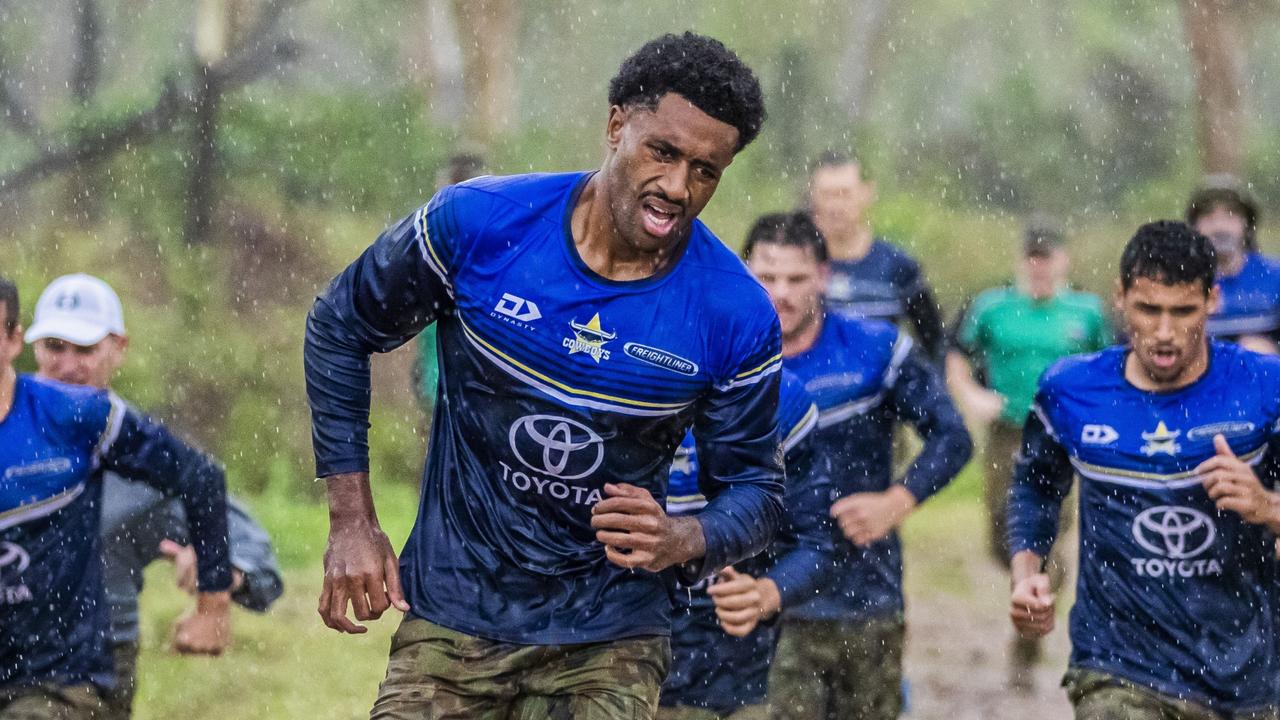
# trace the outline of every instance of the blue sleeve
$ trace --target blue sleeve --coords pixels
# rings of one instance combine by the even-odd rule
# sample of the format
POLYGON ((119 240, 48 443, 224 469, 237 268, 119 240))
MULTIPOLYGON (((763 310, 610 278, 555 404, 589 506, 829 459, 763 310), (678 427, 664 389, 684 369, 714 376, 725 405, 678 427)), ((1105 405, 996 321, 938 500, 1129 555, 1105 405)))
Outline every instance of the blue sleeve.
POLYGON ((781 341, 776 317, 771 317, 764 331, 748 336, 753 342, 748 351, 738 355, 747 359, 736 364, 737 370, 701 402, 693 423, 699 462, 699 489, 709 502, 696 516, 702 525, 706 547, 705 555, 678 570, 688 586, 724 567, 762 552, 774 538, 782 516, 783 470, 777 416, 780 383, 781 341))
POLYGON ((283 593, 283 582, 268 533, 240 504, 232 500, 228 504, 230 558, 233 566, 243 574, 243 583, 233 595, 233 600, 247 609, 259 612, 267 610, 283 593))
POLYGON ((786 513, 775 546, 778 550, 777 560, 765 575, 777 584, 784 609, 801 604, 812 598, 822 585, 822 580, 831 569, 833 554, 833 525, 829 511, 833 493, 827 457, 815 451, 811 430, 796 440, 785 456, 787 478, 785 499, 786 513))
POLYGON ((890 398, 898 417, 912 425, 923 440, 923 447, 906 472, 903 483, 919 504, 948 484, 963 468, 972 455, 972 442, 962 419, 952 402, 937 369, 914 351, 910 351, 897 370, 890 392, 890 398))
POLYGON ((1048 557, 1058 529, 1060 508, 1071 487, 1073 472, 1066 449, 1061 445, 1043 416, 1043 395, 1038 397, 1024 427, 1021 449, 1017 458, 1009 494, 1008 517, 1008 528, 1011 556, 1025 550, 1031 550, 1042 558, 1048 557))
POLYGON ((468 247, 475 234, 460 218, 486 213, 473 202, 465 207, 463 199, 486 198, 484 194, 453 187, 441 191, 427 206, 410 215, 385 232, 318 297, 307 319, 304 347, 305 375, 313 425, 313 439, 317 477, 368 470, 368 443, 371 353, 394 350, 453 307, 452 278, 465 259, 459 249, 468 247))
POLYGON ((221 467, 210 457, 180 440, 159 423, 119 403, 104 437, 100 458, 101 466, 125 477, 144 482, 180 501, 189 519, 193 546, 197 555, 199 588, 206 593, 227 590, 232 582, 227 539, 227 510, 224 473, 221 467))

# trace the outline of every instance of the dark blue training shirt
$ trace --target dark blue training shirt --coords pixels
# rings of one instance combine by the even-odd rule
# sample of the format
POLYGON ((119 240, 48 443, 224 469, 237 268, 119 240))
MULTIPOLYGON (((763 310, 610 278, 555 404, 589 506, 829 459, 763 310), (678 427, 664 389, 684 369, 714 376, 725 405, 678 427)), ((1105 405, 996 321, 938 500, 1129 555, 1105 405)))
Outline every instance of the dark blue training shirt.
POLYGON ((1276 539, 1264 526, 1249 524, 1234 512, 1218 511, 1194 469, 1215 454, 1213 435, 1224 434, 1235 454, 1252 464, 1265 487, 1273 488, 1277 477, 1277 421, 1280 417, 1280 359, 1258 355, 1228 344, 1211 343, 1208 373, 1187 388, 1169 392, 1140 391, 1124 379, 1125 346, 1065 359, 1045 373, 1033 413, 1029 416, 1010 498, 1011 552, 1030 550, 1047 557, 1057 528, 1058 511, 1076 472, 1080 477, 1080 571, 1075 605, 1070 614, 1071 666, 1105 672, 1170 696, 1194 700, 1223 713, 1264 707, 1276 700, 1276 539))
POLYGON ((113 660, 107 644, 109 621, 99 550, 101 467, 136 477, 183 501, 191 526, 193 543, 199 558, 199 584, 203 591, 225 590, 232 584, 226 537, 226 504, 222 471, 206 457, 175 438, 159 424, 127 408, 119 399, 105 392, 18 375, 12 409, 0 423, 0 689, 50 683, 62 686, 90 682, 105 688, 113 684, 113 660))
POLYGON ((830 260, 830 276, 826 292, 827 305, 830 310, 865 319, 877 319, 895 323, 910 322, 926 355, 935 359, 941 356, 945 339, 940 310, 917 262, 903 250, 877 237, 865 256, 856 260, 830 260))
POLYGON ((692 423, 697 432, 710 503, 698 514, 706 537, 706 557, 684 572, 698 576, 758 553, 770 542, 781 518, 782 470, 776 435, 780 333, 769 299, 738 259, 699 222, 679 255, 660 275, 621 283, 598 276, 579 257, 569 228, 572 211, 590 173, 479 178, 447 189, 385 233, 319 297, 308 321, 305 360, 319 476, 366 470, 370 352, 394 349, 437 318, 441 390, 432 427, 419 516, 400 559, 405 590, 414 615, 459 631, 499 641, 538 644, 580 643, 670 632, 671 606, 665 577, 612 565, 589 524, 606 482, 635 484, 664 503, 672 455, 692 423))
MULTIPOLYGON (((968 461, 972 448, 970 438, 934 366, 912 348, 912 339, 888 323, 860 320, 829 312, 813 348, 784 360, 785 368, 800 377, 821 411, 814 440, 816 452, 830 459, 835 497, 887 490, 893 482, 893 430, 898 421, 911 424, 923 440, 923 447, 901 481, 919 503, 924 501, 952 480, 968 461)), ((816 598, 786 611, 786 618, 857 621, 891 616, 903 611, 901 545, 896 532, 864 548, 855 546, 834 527, 835 565, 816 598)))
POLYGON ((1231 337, 1249 334, 1273 335, 1280 329, 1280 260, 1257 253, 1249 253, 1239 274, 1228 277, 1218 277, 1217 282, 1221 296, 1221 304, 1218 311, 1209 318, 1207 329, 1210 334, 1217 337, 1231 337))
MULTIPOLYGON (((735 569, 755 577, 768 576, 778 587, 784 608, 811 598, 831 566, 830 472, 825 458, 814 453, 812 439, 819 412, 798 378, 784 370, 780 394, 779 427, 785 452, 786 476, 786 514, 777 539, 765 553, 736 564, 735 569)), ((675 590, 675 611, 672 624, 672 666, 661 692, 662 705, 704 708, 726 716, 743 706, 761 703, 765 700, 769 670, 778 638, 778 625, 774 622, 762 623, 748 637, 738 638, 725 633, 716 619, 714 602, 706 591, 714 577, 690 586, 678 585, 675 590)), ((695 512, 707 504, 699 486, 699 466, 693 433, 685 437, 672 465, 667 509, 673 515, 695 512)))

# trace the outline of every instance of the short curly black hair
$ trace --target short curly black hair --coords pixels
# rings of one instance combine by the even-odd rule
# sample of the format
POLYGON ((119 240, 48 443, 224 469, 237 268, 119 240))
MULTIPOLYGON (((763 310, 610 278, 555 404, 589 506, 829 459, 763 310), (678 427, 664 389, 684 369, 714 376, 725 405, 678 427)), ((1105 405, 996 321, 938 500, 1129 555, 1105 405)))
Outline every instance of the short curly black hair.
POLYGON ((647 43, 624 61, 609 86, 609 103, 614 106, 627 107, 636 106, 654 108, 664 94, 675 93, 683 97, 704 113, 736 128, 739 134, 735 152, 741 150, 756 138, 766 118, 763 93, 755 73, 733 52, 716 39, 685 31, 682 35, 666 34, 647 43))
POLYGON ((1211 242, 1203 235, 1187 224, 1177 221, 1163 220, 1142 225, 1124 248, 1120 265, 1122 289, 1129 290, 1137 278, 1146 278, 1165 285, 1173 285, 1194 282, 1200 283, 1206 296, 1214 286, 1216 266, 1216 256, 1211 242))

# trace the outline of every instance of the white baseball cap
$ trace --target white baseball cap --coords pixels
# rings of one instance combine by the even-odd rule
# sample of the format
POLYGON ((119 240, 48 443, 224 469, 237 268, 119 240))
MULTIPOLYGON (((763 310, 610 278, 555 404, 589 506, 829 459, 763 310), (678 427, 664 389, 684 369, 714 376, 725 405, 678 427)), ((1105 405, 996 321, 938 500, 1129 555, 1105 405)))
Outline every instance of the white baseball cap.
POLYGON ((122 307, 119 298, 109 285, 100 279, 83 273, 77 273, 57 278, 47 286, 40 296, 35 307, 33 322, 25 335, 26 343, 33 343, 40 339, 54 338, 82 346, 93 346, 111 334, 125 336, 122 307))

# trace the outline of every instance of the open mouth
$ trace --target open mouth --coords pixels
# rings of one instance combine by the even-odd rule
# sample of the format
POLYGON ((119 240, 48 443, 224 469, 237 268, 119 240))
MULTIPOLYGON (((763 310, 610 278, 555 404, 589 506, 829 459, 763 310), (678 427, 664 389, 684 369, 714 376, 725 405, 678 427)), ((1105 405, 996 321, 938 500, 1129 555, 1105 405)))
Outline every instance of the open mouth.
POLYGON ((655 237, 667 237, 675 227, 678 216, 678 210, 662 202, 652 198, 646 198, 643 202, 642 208, 643 212, 643 221, 646 232, 655 237))
POLYGON ((1169 369, 1174 366, 1178 358, 1178 354, 1175 350, 1166 348, 1158 348, 1151 351, 1150 356, 1153 364, 1157 367, 1163 369, 1169 369))

